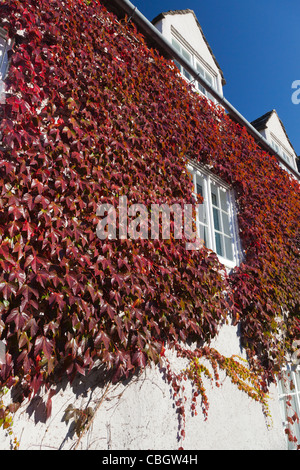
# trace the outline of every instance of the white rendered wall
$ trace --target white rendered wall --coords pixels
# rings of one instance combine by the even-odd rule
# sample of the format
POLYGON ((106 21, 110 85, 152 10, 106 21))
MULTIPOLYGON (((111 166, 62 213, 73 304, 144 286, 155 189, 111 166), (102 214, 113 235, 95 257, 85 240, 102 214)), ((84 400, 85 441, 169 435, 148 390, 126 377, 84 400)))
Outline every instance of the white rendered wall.
MULTIPOLYGON (((147 369, 139 378, 134 378, 126 384, 111 386, 103 399, 107 384, 103 383, 103 376, 101 372, 95 373, 89 377, 75 383, 71 386, 65 384, 52 399, 53 405, 52 414, 48 421, 43 422, 44 409, 41 397, 36 397, 31 405, 22 407, 15 415, 13 430, 20 443, 20 450, 59 449, 66 450, 76 447, 77 449, 116 450, 175 450, 182 445, 185 450, 215 450, 222 449, 245 450, 263 449, 268 450, 285 450, 286 446, 281 420, 276 388, 272 386, 269 404, 273 421, 269 428, 260 406, 231 384, 230 380, 224 377, 221 388, 211 387, 207 381, 207 391, 210 404, 208 420, 204 421, 202 413, 198 409, 198 416, 191 417, 187 407, 186 439, 182 442, 177 441, 178 423, 172 400, 170 388, 163 378, 163 372, 156 367, 147 369), (78 436, 72 434, 72 424, 62 421, 64 413, 69 404, 81 409, 89 406, 94 409, 99 406, 91 426, 78 443, 78 436)), ((228 325, 223 327, 218 340, 214 345, 224 355, 241 354, 236 328, 228 325)), ((0 450, 9 449, 12 437, 5 436, 5 431, 0 430, 0 450)), ((184 363, 176 359, 173 363, 179 370, 184 367, 184 363)), ((186 396, 188 397, 189 386, 186 381, 186 396)))

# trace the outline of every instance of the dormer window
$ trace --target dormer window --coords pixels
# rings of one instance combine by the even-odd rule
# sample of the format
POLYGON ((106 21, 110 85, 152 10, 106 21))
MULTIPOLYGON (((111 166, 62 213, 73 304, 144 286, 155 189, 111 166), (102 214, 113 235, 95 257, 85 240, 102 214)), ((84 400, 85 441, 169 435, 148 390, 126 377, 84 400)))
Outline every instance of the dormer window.
POLYGON ((282 156, 284 160, 292 166, 295 166, 293 157, 283 148, 283 146, 278 143, 272 138, 271 141, 271 145, 274 150, 281 156, 282 156))
MULTIPOLYGON (((286 131, 275 109, 266 113, 262 116, 251 122, 252 126, 262 135, 274 150, 276 154, 280 156, 293 168, 297 171, 297 157, 295 152, 289 139, 286 131)), ((281 168, 288 172, 292 174, 289 169, 287 165, 280 161, 279 164, 281 168)))
MULTIPOLYGON (((188 51, 179 41, 172 37, 172 44, 177 51, 198 71, 199 75, 206 80, 211 87, 217 89, 216 84, 216 79, 207 69, 204 64, 200 63, 200 60, 198 60, 193 53, 188 51)), ((199 83, 195 80, 195 91, 199 92, 214 102, 213 96, 199 83)), ((175 65, 176 65, 181 73, 188 81, 193 82, 193 77, 178 61, 174 60, 175 65)))

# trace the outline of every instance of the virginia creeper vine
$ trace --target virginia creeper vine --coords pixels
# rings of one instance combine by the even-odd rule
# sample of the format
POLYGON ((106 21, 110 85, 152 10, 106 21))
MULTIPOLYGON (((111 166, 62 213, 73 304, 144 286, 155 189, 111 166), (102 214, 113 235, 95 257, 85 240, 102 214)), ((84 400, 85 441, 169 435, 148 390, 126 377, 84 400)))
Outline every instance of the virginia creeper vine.
MULTIPOLYGON (((86 2, 78 0, 9 0, 0 4, 0 25, 14 41, 8 78, 6 102, 1 108, 0 192, 0 333, 7 346, 6 363, 0 367, 1 386, 19 387, 21 399, 34 396, 43 384, 49 388, 48 410, 50 414, 52 384, 66 373, 71 381, 77 374, 87 374, 99 358, 113 373, 113 380, 118 381, 151 362, 159 363, 165 345, 175 346, 179 356, 187 358, 189 364, 183 375, 195 384, 192 407, 200 393, 205 415, 209 404, 201 377, 213 378, 201 361, 210 360, 216 375, 219 368, 226 371, 233 382, 264 405, 269 384, 274 381, 294 340, 299 338, 300 318, 299 230, 300 210, 299 183, 280 168, 276 160, 260 148, 246 130, 231 120, 222 110, 194 93, 180 77, 172 63, 150 48, 132 23, 119 20, 97 0, 86 2), (186 170, 187 159, 207 165, 234 189, 238 211, 238 221, 244 257, 243 263, 226 276, 216 255, 204 247, 198 251, 186 251, 184 240, 99 240, 96 235, 98 203, 108 202, 117 206, 120 195, 125 195, 133 203, 194 203, 192 183, 186 170), (242 342, 249 359, 249 370, 235 358, 226 359, 208 346, 228 316, 241 328, 242 342), (180 346, 190 339, 199 345, 193 354, 180 346)), ((180 378, 168 371, 171 384, 180 378)))

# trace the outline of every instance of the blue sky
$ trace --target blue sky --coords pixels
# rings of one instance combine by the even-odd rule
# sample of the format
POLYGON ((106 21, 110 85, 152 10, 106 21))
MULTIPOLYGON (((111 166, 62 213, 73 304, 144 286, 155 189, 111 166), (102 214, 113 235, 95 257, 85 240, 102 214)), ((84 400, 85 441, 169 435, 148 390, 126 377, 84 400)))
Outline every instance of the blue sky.
POLYGON ((203 31, 224 74, 227 83, 224 88, 224 96, 249 122, 271 110, 275 108, 283 123, 296 153, 300 156, 300 104, 293 104, 291 97, 293 93, 292 84, 295 80, 300 80, 300 2, 295 0, 211 0, 207 1, 199 0, 131 0, 132 4, 136 6, 144 15, 150 21, 161 12, 179 9, 190 9, 194 11, 202 27, 203 31))

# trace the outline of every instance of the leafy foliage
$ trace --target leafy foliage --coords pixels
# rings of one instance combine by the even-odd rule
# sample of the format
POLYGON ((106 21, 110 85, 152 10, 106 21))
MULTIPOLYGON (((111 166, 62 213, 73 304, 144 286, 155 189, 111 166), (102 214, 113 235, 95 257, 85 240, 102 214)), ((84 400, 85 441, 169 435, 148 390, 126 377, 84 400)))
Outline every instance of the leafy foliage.
POLYGON ((0 194, 0 332, 7 345, 6 363, 0 370, 1 385, 20 386, 24 397, 36 394, 42 384, 50 386, 54 378, 66 373, 72 381, 77 373, 86 374, 100 358, 113 373, 115 382, 152 362, 160 361, 163 345, 195 339, 200 343, 209 343, 229 314, 241 327, 243 345, 248 353, 251 366, 257 371, 264 391, 284 361, 286 352, 299 332, 299 227, 300 209, 299 184, 281 169, 273 157, 261 150, 247 132, 216 107, 194 93, 180 77, 172 63, 150 48, 132 24, 121 22, 98 1, 64 0, 9 0, 0 6, 0 24, 15 41, 7 84, 7 100, 1 109, 0 194), (235 190, 241 241, 244 249, 244 262, 227 277, 214 253, 204 248, 199 251, 186 251, 184 240, 99 240, 96 235, 98 204, 108 202, 117 206, 119 197, 125 195, 131 203, 193 203, 192 183, 186 170, 186 158, 208 165, 235 190))
POLYGON ((10 447, 11 445, 11 450, 18 450, 19 446, 19 443, 16 436, 14 436, 13 427, 13 414, 16 412, 19 405, 15 403, 11 403, 10 405, 5 405, 3 398, 6 393, 8 393, 8 389, 5 387, 3 387, 0 392, 0 425, 5 431, 8 436, 10 436, 11 440, 10 447))
POLYGON ((83 410, 76 408, 72 405, 70 404, 65 411, 64 417, 63 420, 67 422, 69 422, 69 420, 73 420, 74 424, 74 429, 78 437, 81 433, 84 428, 93 415, 93 411, 91 407, 89 407, 85 410, 83 410))

